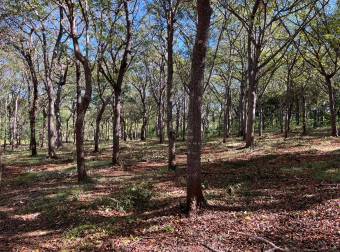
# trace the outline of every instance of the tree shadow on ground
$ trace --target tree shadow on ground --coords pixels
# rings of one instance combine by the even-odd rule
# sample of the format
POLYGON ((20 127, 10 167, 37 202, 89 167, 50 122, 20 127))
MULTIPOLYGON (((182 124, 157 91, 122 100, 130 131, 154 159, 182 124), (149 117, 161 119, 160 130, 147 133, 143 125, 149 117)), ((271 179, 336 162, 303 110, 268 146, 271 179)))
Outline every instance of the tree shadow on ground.
MULTIPOLYGON (((37 246, 30 236, 25 238, 25 234, 46 230, 52 231, 41 236, 48 240, 55 235, 63 237, 73 236, 80 239, 89 236, 92 232, 101 234, 98 240, 112 239, 122 236, 148 236, 166 232, 172 232, 170 228, 163 228, 162 219, 166 225, 168 218, 183 218, 179 204, 184 201, 186 171, 184 165, 180 165, 175 173, 167 171, 166 167, 158 162, 138 162, 139 156, 135 159, 138 165, 132 164, 127 171, 111 169, 109 159, 89 160, 87 164, 95 183, 80 186, 76 184, 75 167, 71 166, 61 171, 39 171, 30 176, 19 171, 17 174, 5 173, 5 185, 1 191, 0 210, 0 243, 5 244, 6 249, 13 250, 22 245, 29 246, 37 246), (143 211, 123 211, 114 204, 119 204, 121 193, 131 186, 144 182, 154 184, 154 191, 158 194, 143 211)), ((338 198, 338 191, 336 187, 338 179, 339 150, 329 152, 303 152, 250 156, 242 160, 225 161, 221 160, 203 162, 202 178, 206 196, 210 204, 204 211, 215 213, 240 213, 249 212, 255 214, 259 213, 276 214, 291 212, 296 214, 313 208, 329 200, 338 198)), ((276 234, 262 232, 262 236, 269 237, 279 244, 289 243, 291 247, 304 247, 300 241, 289 240, 279 236, 287 229, 276 229, 276 234)), ((286 217, 284 216, 279 219, 283 223, 286 217)), ((310 241, 312 247, 315 246, 314 241, 310 241)), ((33 169, 40 169, 37 164, 33 169)), ((295 232, 299 228, 296 223, 295 232)), ((40 166, 47 164, 41 162, 40 166)))

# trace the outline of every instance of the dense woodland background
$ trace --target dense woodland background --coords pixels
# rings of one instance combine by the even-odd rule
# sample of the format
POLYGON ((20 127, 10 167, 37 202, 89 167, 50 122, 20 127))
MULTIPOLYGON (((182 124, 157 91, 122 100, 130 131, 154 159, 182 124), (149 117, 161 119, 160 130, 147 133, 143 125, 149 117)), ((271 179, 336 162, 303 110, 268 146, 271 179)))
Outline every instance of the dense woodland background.
MULTIPOLYGON (((224 154, 238 160, 240 154, 250 158, 261 154, 270 159, 285 149, 292 155, 285 158, 282 164, 298 161, 308 164, 316 159, 332 161, 331 180, 325 174, 316 176, 337 186, 339 173, 335 154, 339 146, 340 96, 340 18, 339 1, 333 0, 200 0, 194 1, 176 0, 4 0, 0 4, 0 140, 4 175, 30 168, 41 165, 64 165, 68 162, 76 164, 76 177, 72 177, 73 184, 77 180, 81 186, 93 183, 97 176, 91 173, 96 161, 101 162, 113 173, 125 170, 139 162, 148 162, 140 167, 147 170, 151 161, 164 162, 162 172, 179 182, 183 173, 186 190, 186 204, 180 206, 181 211, 192 214, 209 205, 210 196, 204 197, 202 190, 207 188, 205 163, 223 159, 224 154), (303 151, 309 146, 318 150, 300 159, 294 150, 303 151), (153 161, 153 155, 162 157, 153 161)), ((275 161, 258 160, 237 164, 243 167, 253 163, 257 168, 247 172, 251 183, 265 178, 274 183, 274 170, 262 172, 260 167, 275 167, 275 161)), ((146 194, 137 196, 137 202, 149 198, 147 186, 138 184, 136 190, 146 194)), ((278 250, 284 249, 261 237, 250 236, 278 250)), ((234 196, 240 189, 238 185, 228 185, 226 191, 234 196)), ((224 174, 223 169, 210 174, 212 180, 224 174)), ((313 248, 334 248, 327 243, 324 247, 313 244, 313 248)), ((58 182, 69 180, 60 176, 58 182)), ((296 242, 293 247, 304 247, 296 242)), ((207 250, 216 251, 208 245, 207 250)), ((323 164, 315 164, 319 169, 323 164)))

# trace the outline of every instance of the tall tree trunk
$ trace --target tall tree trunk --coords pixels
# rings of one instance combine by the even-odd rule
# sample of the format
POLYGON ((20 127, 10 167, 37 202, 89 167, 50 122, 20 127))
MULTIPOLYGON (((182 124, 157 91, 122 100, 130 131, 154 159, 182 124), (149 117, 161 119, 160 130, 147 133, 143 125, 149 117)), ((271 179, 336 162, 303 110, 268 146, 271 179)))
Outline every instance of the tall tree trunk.
POLYGON ((58 84, 58 88, 57 89, 55 102, 54 107, 55 111, 56 127, 56 147, 58 148, 62 147, 62 125, 60 111, 61 96, 62 90, 62 85, 58 84))
POLYGON ((45 108, 43 108, 42 112, 43 116, 42 123, 42 128, 40 134, 40 148, 43 148, 44 147, 45 139, 46 123, 47 114, 45 108))
POLYGON ((120 127, 122 128, 121 133, 124 141, 126 142, 127 140, 127 134, 126 127, 127 129, 126 123, 126 119, 122 114, 121 119, 122 124, 121 122, 122 126, 120 127))
POLYGON ((36 113, 37 109, 38 91, 38 84, 39 84, 33 64, 32 59, 30 54, 25 54, 25 58, 29 68, 33 87, 31 101, 31 107, 29 112, 30 120, 30 145, 31 153, 32 157, 37 155, 37 151, 36 130, 36 113))
POLYGON ((162 101, 161 101, 158 109, 157 122, 158 131, 159 137, 159 143, 162 144, 163 144, 164 140, 164 131, 163 114, 163 108, 162 101))
POLYGON ((116 165, 120 163, 119 157, 120 145, 120 130, 121 122, 120 124, 121 108, 121 95, 118 91, 115 90, 114 96, 113 107, 113 112, 114 110, 113 117, 113 139, 112 158, 112 165, 116 165))
POLYGON ((173 127, 173 69, 173 47, 174 27, 175 19, 173 11, 169 11, 169 19, 167 22, 167 123, 168 145, 168 170, 176 170, 176 156, 175 152, 176 150, 175 143, 176 137, 176 133, 173 127))
POLYGON ((230 134, 230 109, 231 103, 230 98, 231 100, 230 91, 230 87, 229 82, 225 88, 224 103, 224 107, 223 130, 223 143, 226 143, 226 139, 229 138, 230 134))
POLYGON ((331 116, 331 135, 335 137, 339 136, 338 135, 337 126, 336 115, 336 111, 335 104, 336 104, 335 100, 334 89, 332 85, 332 81, 330 77, 329 76, 325 76, 325 80, 327 85, 329 98, 329 104, 331 116))
POLYGON ((147 119, 146 112, 143 111, 142 122, 141 128, 141 132, 140 135, 141 133, 140 139, 141 141, 145 141, 146 139, 147 123, 147 119))
POLYGON ((53 86, 52 81, 47 78, 46 88, 47 90, 48 101, 47 120, 48 140, 48 157, 51 158, 56 158, 56 154, 55 150, 56 146, 56 139, 57 135, 56 128, 55 120, 56 122, 55 111, 55 95, 53 86))
POLYGON ((179 136, 180 120, 180 114, 181 108, 178 103, 176 106, 176 127, 175 125, 176 138, 180 137, 179 136))
POLYGON ((307 120, 306 111, 306 100, 304 90, 302 92, 302 135, 306 135, 307 133, 307 127, 306 118, 307 120))
POLYGON ((77 95, 76 115, 77 114, 75 125, 76 139, 76 148, 77 164, 78 182, 82 182, 86 181, 87 177, 85 166, 84 141, 84 125, 85 115, 91 99, 92 89, 92 81, 91 70, 88 61, 83 59, 83 65, 85 77, 85 93, 82 97, 80 82, 80 77, 81 73, 79 61, 76 61, 76 73, 77 95))
POLYGON ((7 99, 5 99, 4 118, 5 118, 4 123, 4 138, 3 149, 5 152, 7 145, 7 131, 8 127, 7 123, 10 117, 8 113, 8 103, 7 99))
POLYGON ((245 82, 242 78, 240 85, 240 90, 239 107, 239 131, 238 135, 240 136, 244 136, 245 131, 244 116, 244 112, 245 94, 245 82))
POLYGON ((114 108, 113 114, 114 118, 113 119, 113 139, 112 158, 112 162, 114 166, 120 163, 119 157, 120 145, 120 129, 121 125, 120 121, 121 117, 121 98, 122 88, 126 71, 127 71, 129 64, 129 56, 131 52, 132 34, 132 23, 130 19, 129 6, 128 0, 123 2, 126 23, 125 25, 126 31, 124 52, 123 53, 118 73, 117 82, 113 83, 114 93, 114 99, 113 103, 114 105, 113 110, 114 108))
POLYGON ((147 114, 147 109, 146 102, 145 97, 146 99, 145 91, 143 91, 144 93, 145 94, 141 96, 142 102, 142 107, 143 105, 142 112, 142 122, 140 134, 141 134, 140 139, 141 141, 145 141, 146 139, 147 123, 148 123, 147 114))
POLYGON ((210 22, 210 19, 212 12, 210 5, 210 0, 198 0, 197 5, 198 21, 197 32, 192 57, 191 76, 189 88, 189 102, 188 125, 188 134, 187 175, 187 208, 190 213, 203 206, 205 202, 202 190, 201 181, 201 145, 202 141, 201 137, 202 109, 203 84, 204 78, 204 72, 207 47, 210 22))
POLYGON ((250 78, 248 96, 247 121, 246 140, 246 147, 252 147, 254 144, 254 127, 255 122, 256 102, 256 97, 257 99, 256 92, 256 82, 254 78, 250 78))
POLYGON ((247 108, 248 110, 248 94, 247 96, 248 92, 248 89, 246 89, 245 94, 243 108, 243 127, 242 125, 243 130, 243 134, 242 134, 244 142, 246 139, 247 133, 248 117, 247 108))
POLYGON ((182 140, 185 141, 186 129, 186 98, 184 94, 183 103, 183 108, 182 123, 182 140))
POLYGON ((17 147, 18 131, 18 116, 19 96, 16 96, 14 108, 13 120, 12 125, 12 138, 11 142, 12 146, 12 150, 15 148, 13 147, 17 147))

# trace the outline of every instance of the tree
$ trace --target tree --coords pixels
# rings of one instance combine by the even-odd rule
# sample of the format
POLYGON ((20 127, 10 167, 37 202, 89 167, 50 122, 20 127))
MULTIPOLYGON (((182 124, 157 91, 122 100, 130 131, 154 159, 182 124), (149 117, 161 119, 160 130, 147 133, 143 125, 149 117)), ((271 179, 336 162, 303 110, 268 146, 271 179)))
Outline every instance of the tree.
POLYGON ((112 160, 113 165, 116 165, 120 163, 119 157, 120 147, 120 138, 122 95, 122 89, 125 75, 131 62, 132 38, 132 33, 133 25, 130 17, 129 4, 128 0, 123 0, 122 5, 123 13, 125 21, 124 28, 121 35, 124 39, 116 41, 116 35, 113 31, 116 23, 120 18, 119 11, 120 13, 121 3, 113 11, 111 6, 108 7, 109 11, 109 30, 102 34, 107 38, 103 41, 101 41, 101 58, 99 67, 103 75, 111 85, 114 91, 113 104, 114 113, 113 122, 113 137, 112 160), (122 58, 119 58, 120 54, 122 58))
POLYGON ((73 44, 73 48, 75 57, 76 73, 76 87, 77 97, 76 112, 77 116, 75 125, 76 141, 77 170, 78 174, 78 181, 83 182, 87 180, 87 175, 85 167, 84 144, 84 123, 85 115, 90 103, 92 92, 92 69, 89 57, 89 14, 88 9, 89 7, 87 2, 85 2, 85 7, 81 1, 79 6, 82 20, 85 24, 85 43, 80 46, 78 30, 77 14, 78 16, 77 5, 71 0, 65 0, 65 2, 60 3, 68 18, 70 29, 70 34, 73 44), (81 73, 80 64, 82 65, 85 79, 85 93, 81 92, 80 81, 81 73), (83 47, 85 51, 85 56, 82 51, 83 47))
POLYGON ((189 102, 188 125, 188 138, 187 143, 188 147, 187 162, 187 208, 189 213, 198 209, 204 205, 205 201, 202 190, 201 179, 201 159, 200 161, 201 153, 201 125, 203 86, 204 77, 205 61, 208 43, 208 38, 210 23, 210 18, 212 14, 212 10, 210 4, 210 0, 198 0, 196 9, 197 9, 198 22, 195 42, 193 50, 190 82, 189 87, 189 102))
POLYGON ((336 19, 336 15, 328 17, 325 2, 319 7, 315 7, 318 14, 318 19, 311 23, 303 29, 303 33, 300 35, 303 42, 300 46, 295 43, 296 47, 305 60, 307 62, 317 70, 324 79, 324 87, 326 87, 329 99, 329 106, 331 117, 331 135, 337 137, 338 135, 337 124, 336 98, 334 88, 333 78, 340 69, 340 65, 339 61, 340 55, 340 39, 334 35, 333 31, 337 24, 336 19))
POLYGON ((293 43, 294 39, 309 22, 316 16, 312 14, 312 7, 315 1, 290 0, 284 2, 280 1, 266 2, 262 0, 256 0, 251 3, 245 2, 240 3, 236 2, 234 7, 231 3, 222 0, 222 5, 229 10, 232 14, 238 18, 246 30, 247 36, 247 80, 248 84, 247 105, 246 145, 246 147, 251 147, 254 143, 254 130, 256 110, 257 94, 257 87, 260 79, 274 68, 279 63, 288 47, 293 43), (293 30, 288 37, 278 40, 277 34, 283 30, 284 22, 291 23, 288 17, 293 14, 305 11, 306 8, 308 12, 303 15, 302 19, 297 16, 295 18, 293 30))

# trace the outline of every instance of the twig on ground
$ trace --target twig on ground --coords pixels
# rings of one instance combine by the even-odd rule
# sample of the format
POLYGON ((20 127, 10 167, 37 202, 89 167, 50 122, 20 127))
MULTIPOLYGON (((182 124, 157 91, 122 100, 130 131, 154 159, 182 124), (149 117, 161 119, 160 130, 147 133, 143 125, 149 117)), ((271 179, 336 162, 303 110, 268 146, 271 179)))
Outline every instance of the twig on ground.
POLYGON ((269 240, 265 238, 252 234, 242 232, 230 231, 231 232, 239 234, 245 235, 251 238, 262 241, 266 243, 272 247, 271 249, 265 250, 261 250, 264 252, 270 252, 281 251, 286 252, 291 251, 287 248, 282 248, 278 246, 269 240))
POLYGON ((221 252, 219 250, 215 250, 215 249, 207 245, 207 244, 202 243, 200 244, 209 250, 213 252, 221 252))

